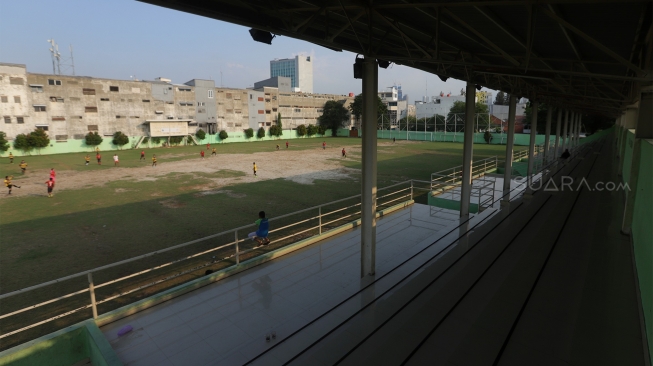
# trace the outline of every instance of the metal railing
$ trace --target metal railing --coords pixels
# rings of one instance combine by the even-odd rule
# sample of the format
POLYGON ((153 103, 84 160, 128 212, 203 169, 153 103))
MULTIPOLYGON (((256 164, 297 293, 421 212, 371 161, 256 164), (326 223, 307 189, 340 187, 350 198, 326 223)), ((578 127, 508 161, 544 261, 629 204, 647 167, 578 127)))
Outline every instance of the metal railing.
MULTIPOLYGON (((322 235, 324 231, 355 221, 360 218, 361 195, 356 195, 268 219, 274 228, 268 232, 271 244, 263 246, 248 238, 246 232, 256 230, 255 224, 250 224, 117 262, 0 295, 5 313, 0 315, 1 339, 6 338, 47 323, 90 309, 94 318, 100 313, 97 307, 102 306, 106 312, 134 301, 138 298, 129 296, 138 293, 146 297, 192 279, 182 278, 200 274, 202 270, 237 266, 243 261, 309 237, 322 235), (23 296, 38 299, 43 291, 48 293, 62 291, 63 295, 58 294, 29 305, 16 308, 24 300, 12 304, 10 300, 23 296), (35 316, 26 316, 37 309, 42 311, 35 316), (80 279, 87 281, 87 286, 80 288, 80 279), (8 321, 21 315, 23 320, 8 321), (88 296, 85 301, 79 297, 84 294, 88 296), (49 286, 57 289, 46 291, 49 286)), ((383 209, 412 199, 415 188, 412 179, 377 190, 377 209, 383 209)))

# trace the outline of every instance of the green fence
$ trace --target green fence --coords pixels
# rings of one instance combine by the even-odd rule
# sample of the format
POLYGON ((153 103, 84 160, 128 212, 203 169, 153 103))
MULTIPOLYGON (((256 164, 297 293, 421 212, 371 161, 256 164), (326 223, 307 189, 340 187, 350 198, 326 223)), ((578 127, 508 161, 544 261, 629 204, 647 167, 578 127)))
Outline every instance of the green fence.
MULTIPOLYGON (((454 142, 463 143, 464 132, 434 132, 412 131, 386 130, 377 130, 377 138, 382 139, 390 139, 394 138, 398 140, 424 141, 441 142, 454 142)), ((514 134, 514 144, 521 146, 528 146, 530 142, 530 134, 514 134)), ((489 144, 506 144, 507 138, 507 134, 493 133, 489 144)), ((473 141, 478 144, 487 143, 483 133, 474 133, 473 141)), ((545 140, 545 135, 536 135, 536 145, 543 145, 545 140)), ((553 146, 555 140, 555 136, 550 136, 550 145, 553 146)))

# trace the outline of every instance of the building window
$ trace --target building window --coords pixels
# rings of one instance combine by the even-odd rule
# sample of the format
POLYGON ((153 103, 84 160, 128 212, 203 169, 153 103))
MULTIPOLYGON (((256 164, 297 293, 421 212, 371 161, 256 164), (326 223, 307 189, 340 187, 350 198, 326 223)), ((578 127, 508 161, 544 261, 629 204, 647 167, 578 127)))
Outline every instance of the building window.
POLYGON ((119 115, 116 115, 116 119, 118 119, 123 118, 119 115))
POLYGON ((88 131, 95 132, 99 131, 98 130, 98 125, 88 125, 88 131))
POLYGON ((101 101, 110 101, 110 99, 108 98, 100 98, 101 101))
POLYGON ((83 91, 83 95, 96 95, 95 90, 96 89, 83 88, 82 93, 83 91))
POLYGON ((65 121, 65 117, 61 116, 54 116, 53 118, 52 116, 52 121, 65 121))
POLYGON ((10 84, 13 85, 24 85, 24 80, 23 78, 15 77, 10 77, 10 84))
POLYGON ((110 86, 109 90, 111 91, 109 92, 119 92, 119 87, 117 86, 110 86))
POLYGON ((49 129, 50 128, 46 125, 37 125, 36 128, 44 131, 48 131, 49 129))
POLYGON ((17 123, 19 124, 23 124, 24 122, 24 117, 17 117, 17 123))
POLYGON ((208 98, 213 98, 214 96, 214 91, 212 90, 208 90, 208 98))
POLYGON ((232 99, 232 93, 226 93, 226 98, 228 99, 232 99))
POLYGON ((3 103, 7 103, 8 101, 8 97, 6 96, 0 96, 0 101, 3 103))
POLYGON ((205 102, 197 102, 197 106, 201 106, 199 107, 204 106, 205 106, 205 102))
POLYGON ((258 114, 263 114, 266 112, 263 110, 258 110, 258 114))
POLYGON ((163 94, 167 94, 168 92, 167 88, 164 88, 163 90, 163 94))
POLYGON ((253 95, 250 94, 249 97, 250 101, 251 100, 253 99, 253 95))
POLYGON ((301 112, 301 109, 296 108, 295 110, 294 108, 294 112, 301 112))
POLYGON ((86 106, 85 108, 85 112, 88 113, 97 113, 97 111, 98 111, 96 106, 86 106))
POLYGON ((59 102, 63 103, 64 101, 64 99, 60 97, 56 97, 52 96, 51 98, 50 96, 50 101, 53 102, 59 102))
POLYGON ((144 99, 141 101, 144 103, 150 103, 150 100, 144 99))
POLYGON ((265 101, 264 100, 264 98, 262 97, 258 97, 258 101, 261 102, 265 101))
POLYGON ((55 85, 59 86, 62 85, 62 81, 61 80, 49 79, 48 80, 48 85, 55 85))
POLYGON ((265 114, 271 114, 271 111, 269 110, 264 111, 267 113, 265 114))
POLYGON ((43 92, 43 86, 41 85, 30 85, 30 87, 32 92, 41 93, 43 92))
POLYGON ((14 96, 14 103, 21 103, 21 99, 20 96, 14 96))
POLYGON ((10 124, 11 122, 11 118, 8 116, 4 116, 4 122, 10 124))
POLYGON ((46 110, 46 106, 40 105, 35 105, 34 108, 35 112, 45 112, 46 110))

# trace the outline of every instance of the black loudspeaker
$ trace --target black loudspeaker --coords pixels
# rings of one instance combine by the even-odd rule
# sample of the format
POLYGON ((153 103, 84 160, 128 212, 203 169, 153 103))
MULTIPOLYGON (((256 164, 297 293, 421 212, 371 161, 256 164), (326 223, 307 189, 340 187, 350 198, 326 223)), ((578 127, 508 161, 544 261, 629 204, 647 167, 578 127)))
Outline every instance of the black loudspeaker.
POLYGON ((363 60, 365 59, 360 58, 356 58, 353 66, 354 68, 354 78, 357 79, 362 79, 363 77, 363 60))
POLYGON ((275 37, 269 32, 256 29, 250 29, 249 32, 253 40, 258 42, 265 43, 271 45, 272 39, 275 37))
POLYGON ((391 62, 385 60, 377 59, 378 64, 380 68, 386 69, 388 68, 391 62))

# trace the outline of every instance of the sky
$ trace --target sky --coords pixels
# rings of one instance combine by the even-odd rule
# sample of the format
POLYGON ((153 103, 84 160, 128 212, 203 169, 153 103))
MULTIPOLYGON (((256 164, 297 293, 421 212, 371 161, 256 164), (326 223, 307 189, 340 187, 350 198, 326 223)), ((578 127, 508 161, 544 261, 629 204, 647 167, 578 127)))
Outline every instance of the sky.
MULTIPOLYGON (((157 77, 168 77, 174 83, 182 84, 194 78, 215 80, 217 86, 240 88, 252 87, 255 82, 269 78, 269 61, 276 58, 288 58, 298 54, 313 55, 314 92, 335 94, 360 93, 362 88, 361 81, 353 78, 353 65, 356 55, 349 52, 337 52, 303 41, 281 36, 276 37, 270 45, 253 41, 245 27, 130 0, 67 0, 58 2, 50 0, 32 0, 10 1, 0 0, 0 62, 25 64, 29 73, 52 73, 52 61, 47 40, 54 39, 58 44, 62 59, 70 58, 69 45, 73 46, 75 75, 128 80, 132 77, 142 80, 152 80, 157 77)), ((404 94, 408 94, 410 103, 421 99, 423 95, 436 95, 441 91, 458 95, 466 83, 452 78, 443 83, 437 76, 404 66, 392 65, 387 69, 379 69, 379 89, 400 84, 404 94)))

